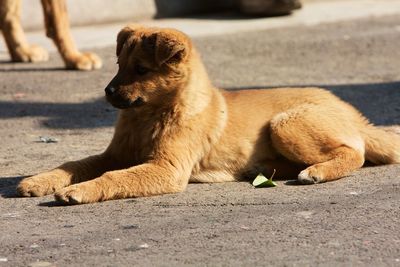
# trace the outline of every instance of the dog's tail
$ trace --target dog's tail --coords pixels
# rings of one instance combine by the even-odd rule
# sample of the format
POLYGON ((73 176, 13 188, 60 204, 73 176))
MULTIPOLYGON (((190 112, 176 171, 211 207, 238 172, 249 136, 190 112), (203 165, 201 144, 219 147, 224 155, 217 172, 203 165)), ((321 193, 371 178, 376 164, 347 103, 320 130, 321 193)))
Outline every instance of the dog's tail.
POLYGON ((400 163, 400 126, 378 127, 369 125, 360 131, 362 135, 365 143, 365 156, 366 160, 376 164, 391 164, 400 163))

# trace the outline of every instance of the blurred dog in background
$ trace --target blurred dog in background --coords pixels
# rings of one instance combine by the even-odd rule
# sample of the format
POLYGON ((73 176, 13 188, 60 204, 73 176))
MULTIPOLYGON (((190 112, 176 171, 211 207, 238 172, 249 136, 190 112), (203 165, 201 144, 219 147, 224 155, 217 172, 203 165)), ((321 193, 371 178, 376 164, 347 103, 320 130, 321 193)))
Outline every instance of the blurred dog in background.
MULTIPOLYGON (((69 23, 65 0, 41 0, 44 13, 46 32, 47 36, 52 39, 57 47, 59 52, 65 63, 67 69, 86 70, 92 70, 101 68, 102 64, 101 60, 96 54, 88 52, 82 53, 77 49, 70 32, 69 23)), ((0 0, 0 29, 2 30, 12 61, 17 62, 34 62, 47 61, 49 57, 47 51, 36 45, 30 45, 27 41, 20 20, 21 0, 0 0)))

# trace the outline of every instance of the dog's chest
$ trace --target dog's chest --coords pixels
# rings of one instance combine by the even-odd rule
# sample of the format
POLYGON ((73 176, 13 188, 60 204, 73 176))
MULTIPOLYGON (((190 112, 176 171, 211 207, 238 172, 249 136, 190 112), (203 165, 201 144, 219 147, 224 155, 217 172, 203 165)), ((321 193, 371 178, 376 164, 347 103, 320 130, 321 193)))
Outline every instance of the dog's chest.
POLYGON ((154 146, 153 133, 152 128, 148 127, 134 127, 118 129, 113 139, 112 144, 110 147, 114 156, 118 161, 121 164, 125 166, 132 166, 144 163, 146 161, 151 157, 154 150, 154 146))

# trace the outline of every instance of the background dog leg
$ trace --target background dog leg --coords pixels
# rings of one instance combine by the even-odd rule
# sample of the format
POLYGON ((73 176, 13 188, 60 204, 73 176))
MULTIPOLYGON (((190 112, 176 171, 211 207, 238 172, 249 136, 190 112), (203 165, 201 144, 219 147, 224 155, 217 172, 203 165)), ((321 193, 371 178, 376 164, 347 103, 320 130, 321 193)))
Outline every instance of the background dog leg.
POLYGON ((40 47, 35 45, 29 45, 27 41, 23 30, 20 22, 21 2, 20 0, 0 0, 0 28, 3 32, 4 38, 10 54, 12 61, 17 62, 32 62, 47 61, 49 57, 47 51, 40 47))
POLYGON ((56 199, 65 204, 77 204, 90 203, 114 199, 149 196, 164 194, 182 192, 186 187, 189 180, 190 171, 179 171, 173 167, 167 165, 163 166, 159 164, 147 163, 127 169, 108 172, 98 178, 92 180, 67 187, 57 191, 55 195, 56 199))
POLYGON ((84 53, 79 52, 76 47, 70 32, 68 15, 67 14, 65 0, 42 0, 42 6, 43 6, 47 36, 53 40, 68 69, 88 70, 99 69, 102 65, 102 61, 96 54, 88 52, 84 53))
POLYGON ((37 175, 23 179, 17 187, 17 191, 19 195, 28 197, 33 196, 42 196, 54 193, 55 191, 72 184, 89 180, 101 176, 104 172, 112 170, 117 168, 112 164, 112 160, 103 154, 100 155, 92 156, 79 161, 68 162, 53 170, 48 172, 41 173, 37 175))

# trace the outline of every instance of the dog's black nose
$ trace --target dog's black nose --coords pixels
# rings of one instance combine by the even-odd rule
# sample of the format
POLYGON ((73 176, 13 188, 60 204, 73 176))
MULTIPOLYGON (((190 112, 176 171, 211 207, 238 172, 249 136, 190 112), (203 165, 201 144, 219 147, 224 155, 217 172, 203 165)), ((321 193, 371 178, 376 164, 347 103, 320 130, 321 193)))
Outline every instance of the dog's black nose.
POLYGON ((105 89, 105 90, 106 95, 110 95, 109 96, 114 94, 116 90, 113 86, 107 86, 105 89))

